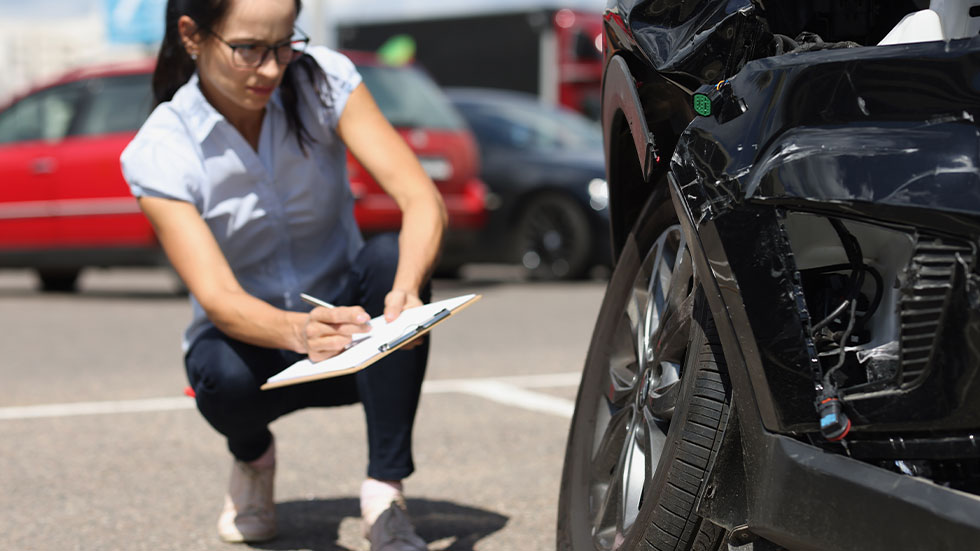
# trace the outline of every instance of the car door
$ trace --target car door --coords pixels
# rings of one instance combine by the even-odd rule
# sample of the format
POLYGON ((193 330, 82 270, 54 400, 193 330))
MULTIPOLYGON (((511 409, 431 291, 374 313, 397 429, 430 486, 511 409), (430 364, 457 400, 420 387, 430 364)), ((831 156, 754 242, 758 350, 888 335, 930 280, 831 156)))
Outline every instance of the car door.
POLYGON ((121 172, 119 157, 151 110, 150 73, 95 77, 84 82, 85 98, 81 103, 78 115, 69 133, 60 145, 56 157, 58 166, 55 187, 56 200, 53 207, 59 219, 58 231, 64 247, 80 249, 132 248, 155 247, 154 233, 131 194, 121 172))
POLYGON ((53 208, 58 167, 57 152, 58 144, 67 133, 76 115, 82 88, 76 83, 70 83, 45 89, 25 97, 0 113, 0 250, 27 250, 51 248, 57 245, 58 233, 53 208))

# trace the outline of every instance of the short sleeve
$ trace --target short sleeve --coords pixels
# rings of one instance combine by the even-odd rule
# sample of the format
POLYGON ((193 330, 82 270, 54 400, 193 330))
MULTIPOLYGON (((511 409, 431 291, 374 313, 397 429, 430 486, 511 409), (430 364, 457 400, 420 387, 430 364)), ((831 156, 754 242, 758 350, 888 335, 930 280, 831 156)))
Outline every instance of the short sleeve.
POLYGON ((134 197, 146 196, 173 199, 194 203, 202 174, 201 163, 177 115, 164 106, 160 106, 154 111, 134 138, 121 154, 120 161, 123 175, 134 197))
POLYGON ((326 76, 326 89, 316 90, 327 105, 321 105, 320 116, 321 122, 335 128, 351 94, 362 81, 362 78, 353 62, 343 54, 325 47, 318 46, 309 48, 306 52, 319 64, 326 76))

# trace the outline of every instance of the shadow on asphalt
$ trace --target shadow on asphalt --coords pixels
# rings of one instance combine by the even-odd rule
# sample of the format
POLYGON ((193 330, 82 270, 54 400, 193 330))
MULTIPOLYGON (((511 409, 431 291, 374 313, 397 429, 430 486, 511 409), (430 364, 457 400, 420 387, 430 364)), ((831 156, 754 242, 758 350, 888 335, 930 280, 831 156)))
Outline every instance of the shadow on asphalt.
MULTIPOLYGON (((347 547, 337 544, 340 522, 347 517, 359 518, 360 514, 358 498, 341 498, 283 502, 276 505, 279 533, 277 538, 269 542, 250 544, 251 548, 271 550, 307 549, 311 551, 350 551, 347 547)), ((473 551, 476 542, 505 527, 508 517, 489 511, 445 501, 437 501, 422 499, 407 499, 408 509, 418 534, 429 543, 441 540, 453 539, 445 551, 473 551)))

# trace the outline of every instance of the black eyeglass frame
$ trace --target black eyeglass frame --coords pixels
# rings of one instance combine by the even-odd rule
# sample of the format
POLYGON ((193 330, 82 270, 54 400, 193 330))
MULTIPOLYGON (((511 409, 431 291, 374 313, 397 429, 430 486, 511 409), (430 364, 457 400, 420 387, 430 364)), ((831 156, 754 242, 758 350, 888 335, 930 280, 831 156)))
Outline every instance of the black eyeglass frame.
POLYGON ((298 27, 294 27, 294 35, 298 33, 300 38, 292 38, 274 45, 254 44, 233 44, 226 40, 213 30, 209 28, 201 28, 206 32, 212 35, 232 50, 232 61, 237 68, 252 69, 258 68, 265 64, 271 53, 275 52, 275 60, 281 66, 286 66, 299 58, 305 51, 310 41, 310 37, 298 27), (247 63, 239 61, 242 55, 238 50, 255 50, 261 48, 265 48, 257 62, 247 63), (289 45, 289 59, 284 62, 279 55, 279 49, 289 45), (299 48, 295 46, 301 44, 299 48))

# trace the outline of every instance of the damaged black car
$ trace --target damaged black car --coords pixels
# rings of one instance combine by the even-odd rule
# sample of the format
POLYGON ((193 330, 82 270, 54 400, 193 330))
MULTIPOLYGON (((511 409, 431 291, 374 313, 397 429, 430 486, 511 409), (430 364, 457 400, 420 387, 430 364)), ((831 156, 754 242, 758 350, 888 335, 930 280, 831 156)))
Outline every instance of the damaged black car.
POLYGON ((613 252, 616 263, 595 327, 572 419, 562 477, 557 540, 560 551, 771 549, 861 550, 980 549, 980 185, 980 0, 611 0, 605 12, 602 108, 613 252))

